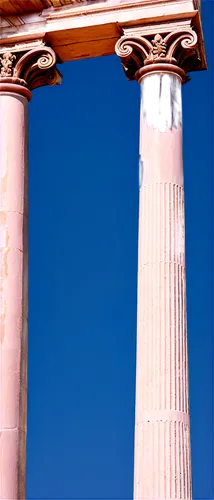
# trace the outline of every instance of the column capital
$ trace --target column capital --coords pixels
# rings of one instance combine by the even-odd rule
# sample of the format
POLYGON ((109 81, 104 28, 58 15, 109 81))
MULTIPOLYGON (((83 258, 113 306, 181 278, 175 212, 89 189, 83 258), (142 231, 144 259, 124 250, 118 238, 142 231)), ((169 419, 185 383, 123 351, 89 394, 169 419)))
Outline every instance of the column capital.
POLYGON ((62 76, 56 67, 57 57, 53 49, 45 45, 45 44, 42 40, 23 44, 16 44, 13 46, 2 47, 0 50, 0 91, 5 91, 18 93, 24 96, 30 101, 31 96, 31 91, 39 87, 47 85, 52 85, 61 84, 62 76))
POLYGON ((137 81, 141 81, 142 77, 146 74, 153 72, 174 72, 182 79, 183 83, 189 80, 187 73, 196 70, 206 69, 206 62, 201 32, 187 20, 182 22, 164 23, 157 25, 147 25, 130 28, 123 28, 121 37, 117 42, 115 48, 116 53, 120 58, 126 75, 129 80, 137 79, 137 81))

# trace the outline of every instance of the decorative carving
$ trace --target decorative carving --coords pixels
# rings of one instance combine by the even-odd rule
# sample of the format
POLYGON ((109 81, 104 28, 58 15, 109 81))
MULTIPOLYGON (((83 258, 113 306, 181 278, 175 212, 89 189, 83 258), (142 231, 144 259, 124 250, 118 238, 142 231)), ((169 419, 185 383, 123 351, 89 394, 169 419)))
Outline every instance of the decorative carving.
POLYGON ((1 69, 0 74, 1 77, 8 77, 12 76, 13 68, 13 64, 16 58, 17 57, 10 52, 5 52, 7 53, 4 53, 2 58, 0 58, 0 65, 1 69))
POLYGON ((152 41, 152 43, 153 47, 150 52, 150 57, 152 57, 155 59, 159 58, 160 57, 162 58, 166 57, 166 52, 167 48, 166 44, 161 35, 158 34, 157 33, 152 41))
POLYGON ((27 51, 23 56, 23 51, 15 55, 8 51, 4 53, 0 60, 0 83, 12 83, 21 85, 26 87, 30 90, 34 90, 34 89, 44 85, 55 85, 61 83, 61 75, 55 65, 56 63, 56 55, 53 49, 45 46, 40 46, 27 51))
POLYGON ((115 50, 122 62, 125 73, 130 80, 135 78, 136 72, 146 65, 164 63, 176 65, 186 73, 194 69, 200 69, 200 62, 199 52, 197 46, 198 40, 196 32, 191 28, 187 27, 183 29, 177 29, 169 33, 164 37, 157 33, 152 39, 152 35, 143 36, 143 28, 142 30, 142 35, 137 27, 136 32, 132 30, 126 30, 126 34, 121 37, 116 44, 115 50))

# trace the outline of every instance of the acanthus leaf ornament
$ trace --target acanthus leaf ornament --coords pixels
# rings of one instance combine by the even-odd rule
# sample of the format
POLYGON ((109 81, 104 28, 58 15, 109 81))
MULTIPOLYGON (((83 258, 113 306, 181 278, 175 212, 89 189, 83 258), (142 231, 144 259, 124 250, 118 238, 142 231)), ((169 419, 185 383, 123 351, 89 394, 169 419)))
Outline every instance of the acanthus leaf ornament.
MULTIPOLYGON (((144 36, 142 27, 141 33, 137 27, 135 35, 133 28, 128 34, 129 29, 125 30, 127 32, 117 41, 115 48, 116 53, 120 58, 125 72, 129 80, 135 79, 137 72, 147 65, 164 64, 171 64, 181 69, 185 74, 191 70, 200 68, 200 58, 197 48, 198 38, 196 32, 190 27, 186 27, 182 29, 175 29, 164 36, 158 33, 144 36)), ((185 81, 189 78, 185 76, 185 81)))
POLYGON ((41 47, 32 48, 23 54, 23 52, 14 54, 8 51, 4 52, 0 60, 0 83, 12 83, 27 87, 30 91, 41 86, 48 85, 55 85, 61 83, 62 77, 56 66, 57 58, 53 49, 44 45, 40 46, 41 47))

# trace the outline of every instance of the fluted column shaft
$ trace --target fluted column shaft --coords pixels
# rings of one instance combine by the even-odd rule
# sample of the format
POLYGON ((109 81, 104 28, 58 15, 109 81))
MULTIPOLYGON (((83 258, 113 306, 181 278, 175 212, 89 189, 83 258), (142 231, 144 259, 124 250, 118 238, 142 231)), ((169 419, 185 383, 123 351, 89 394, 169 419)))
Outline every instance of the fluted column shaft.
POLYGON ((140 189, 139 234, 138 303, 137 359, 136 390, 135 453, 134 488, 134 500, 168 500, 172 499, 191 500, 190 430, 189 425, 187 337, 186 316, 185 240, 182 146, 182 110, 180 77, 175 74, 155 72, 144 76, 141 82, 140 147, 140 189))
MULTIPOLYGON (((27 109, 28 105, 27 98, 15 92, 18 86, 11 85, 7 87, 13 91, 4 91, 0 86, 0 500, 25 500, 26 423, 27 391, 27 324, 28 320, 27 293, 27 272, 28 268, 27 233, 27 109)), ((29 97, 31 93, 25 89, 20 90, 29 97)))

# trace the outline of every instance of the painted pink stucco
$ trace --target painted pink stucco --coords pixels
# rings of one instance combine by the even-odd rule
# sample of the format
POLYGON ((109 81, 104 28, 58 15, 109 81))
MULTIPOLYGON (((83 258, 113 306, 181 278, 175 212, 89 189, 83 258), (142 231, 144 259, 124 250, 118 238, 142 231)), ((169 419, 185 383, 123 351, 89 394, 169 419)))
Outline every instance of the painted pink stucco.
POLYGON ((181 83, 177 76, 169 75, 158 75, 154 74, 144 77, 141 83, 140 158, 139 256, 138 265, 138 322, 137 345, 136 395, 135 437, 134 500, 169 500, 173 499, 192 500, 191 487, 190 433, 189 420, 188 374, 186 308, 185 245, 183 172, 182 151, 182 124, 181 83), (154 107, 155 95, 159 97, 154 107))
POLYGON ((27 103, 26 98, 14 93, 0 92, 0 500, 15 500, 19 498, 25 498, 20 492, 24 492, 25 472, 26 407, 27 387, 27 239, 27 103))

